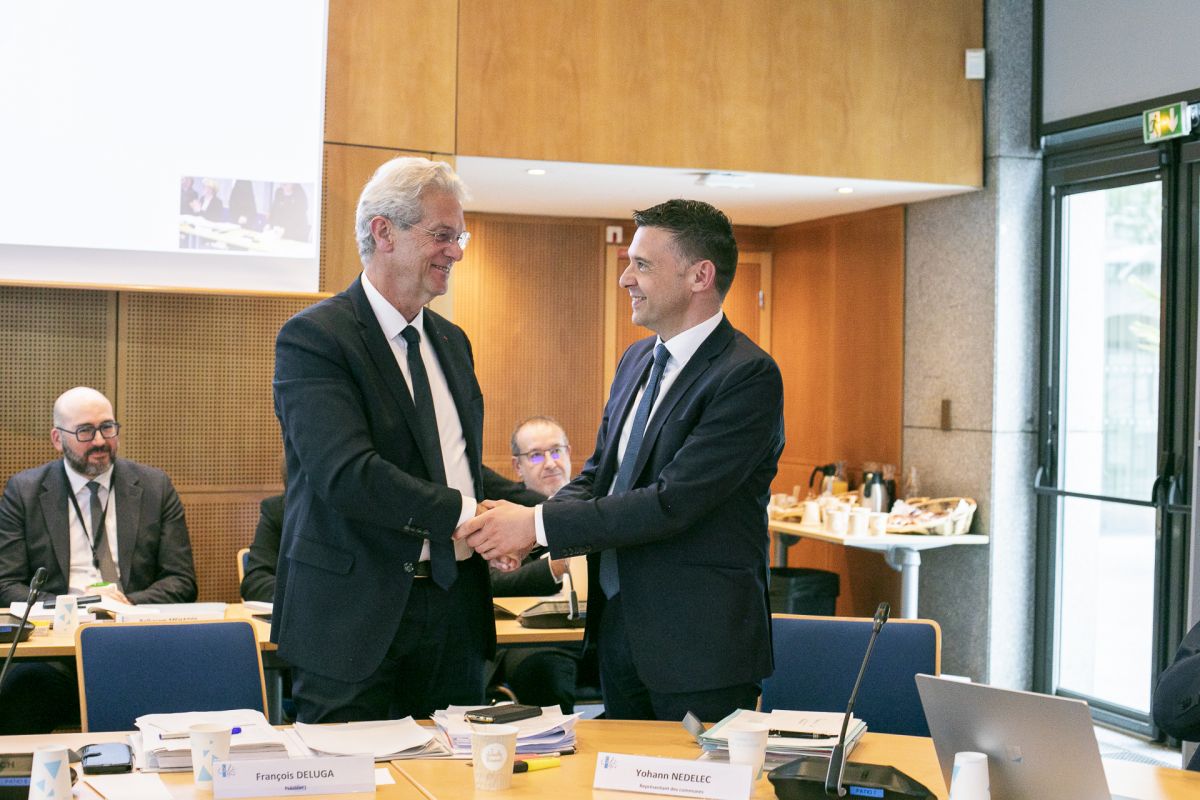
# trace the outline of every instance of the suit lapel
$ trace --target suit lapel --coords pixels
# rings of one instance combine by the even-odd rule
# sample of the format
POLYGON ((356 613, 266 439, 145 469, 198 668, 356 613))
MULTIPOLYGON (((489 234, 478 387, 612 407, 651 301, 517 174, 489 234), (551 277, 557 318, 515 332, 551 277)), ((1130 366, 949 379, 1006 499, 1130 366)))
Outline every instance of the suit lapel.
POLYGON ((673 383, 650 419, 634 467, 634 485, 636 485, 636 478, 643 470, 665 421, 670 418, 672 410, 688 392, 695 383, 711 366, 713 360, 721 354, 733 339, 733 328, 725 317, 721 322, 696 351, 673 383))
MULTIPOLYGON (((435 454, 428 452, 427 436, 417 428, 416 409, 406 381, 397 362, 395 354, 385 337, 363 288, 359 277, 346 291, 353 304, 361 338, 372 362, 378 371, 388 392, 400 411, 400 415, 421 452, 428 470, 435 454)), ((429 470, 429 474, 434 474, 434 470, 429 470)))
POLYGON ((112 485, 116 498, 118 568, 119 568, 123 590, 130 582, 133 558, 140 529, 141 501, 143 490, 137 477, 131 470, 121 468, 114 464, 112 485))
POLYGON ((613 387, 613 395, 609 405, 618 412, 611 419, 605 446, 605 460, 600 466, 597 477, 597 482, 606 493, 614 480, 618 467, 617 455, 622 431, 630 414, 634 413, 633 404, 639 388, 645 383, 652 360, 654 338, 648 348, 636 358, 632 371, 633 379, 613 387))
POLYGON ((423 313, 425 341, 431 344, 446 380, 458 414, 477 495, 482 496, 482 469, 476 454, 481 452, 481 431, 476 431, 470 422, 472 418, 469 403, 471 396, 467 375, 473 375, 473 367, 466 355, 459 349, 450 345, 448 337, 441 332, 439 320, 427 307, 423 313))
POLYGON ((70 527, 67 509, 69 501, 70 486, 62 460, 50 465, 43 478, 39 499, 43 518, 47 527, 46 534, 51 543, 56 559, 65 582, 69 582, 70 570, 70 527))

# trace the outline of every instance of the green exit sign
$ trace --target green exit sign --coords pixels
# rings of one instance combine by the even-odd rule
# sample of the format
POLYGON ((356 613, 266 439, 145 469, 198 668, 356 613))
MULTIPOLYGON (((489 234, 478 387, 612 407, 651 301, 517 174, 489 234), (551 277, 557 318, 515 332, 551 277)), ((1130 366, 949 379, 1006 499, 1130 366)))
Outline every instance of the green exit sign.
POLYGON ((1187 135, 1191 132, 1192 123, 1189 108, 1187 102, 1179 102, 1170 105, 1161 107, 1143 112, 1143 136, 1145 144, 1150 144, 1187 135))

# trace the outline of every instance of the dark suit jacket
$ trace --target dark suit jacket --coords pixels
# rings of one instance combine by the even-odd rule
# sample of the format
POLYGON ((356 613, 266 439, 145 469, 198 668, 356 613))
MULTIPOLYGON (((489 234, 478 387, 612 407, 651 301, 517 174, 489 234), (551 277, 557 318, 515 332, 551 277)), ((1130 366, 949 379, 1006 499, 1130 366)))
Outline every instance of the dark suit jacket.
MULTIPOLYGON (((124 459, 116 459, 112 484, 116 494, 118 564, 123 592, 135 603, 191 602, 197 598, 196 581, 184 511, 169 477, 161 470, 124 459)), ((70 561, 68 504, 69 483, 61 459, 16 474, 8 481, 0 506, 0 603, 27 600, 29 582, 38 567, 45 566, 49 571, 40 599, 67 593, 70 561)))
POLYGON ((774 360, 723 319, 671 385, 647 427, 630 491, 606 496, 618 469, 616 457, 621 428, 648 371, 656 338, 642 339, 627 350, 618 366, 593 453, 579 476, 543 505, 543 521, 553 558, 590 554, 587 638, 591 643, 606 607, 598 576, 600 550, 616 548, 623 611, 632 655, 643 683, 656 692, 703 691, 759 681, 772 672, 768 598, 769 546, 766 507, 783 444, 782 379, 774 360))
MULTIPOLYGON (((359 278, 345 292, 302 311, 285 324, 278 335, 274 387, 276 412, 282 426, 288 482, 274 603, 272 637, 279 645, 279 655, 296 666, 342 681, 361 681, 378 668, 398 629, 412 583, 411 575, 425 539, 449 542, 461 511, 461 493, 431 480, 430 458, 414 435, 415 411, 407 385, 371 308, 359 278)), ((471 346, 463 330, 426 308, 424 314, 425 336, 434 348, 458 410, 473 475, 475 498, 520 499, 508 490, 516 485, 482 466, 483 398, 474 374, 471 346)), ((458 581, 474 581, 478 602, 461 625, 479 635, 485 659, 494 652, 495 634, 486 562, 476 555, 458 565, 458 581)))
POLYGON ((555 594, 560 590, 561 584, 555 580, 547 560, 536 555, 526 558, 518 569, 508 572, 495 569, 491 570, 491 582, 493 595, 499 597, 543 596, 555 594))
POLYGON ((245 600, 272 602, 275 588, 275 576, 282 532, 284 501, 284 494, 266 497, 260 504, 260 516, 248 554, 246 571, 240 586, 240 596, 245 600))
MULTIPOLYGON (((1200 624, 1196 624, 1186 635, 1177 652, 1174 662, 1160 677, 1153 696, 1153 716, 1156 723, 1164 732, 1178 739, 1192 741, 1200 740, 1200 624)), ((1187 766, 1188 770, 1200 770, 1200 750, 1197 750, 1187 766)))

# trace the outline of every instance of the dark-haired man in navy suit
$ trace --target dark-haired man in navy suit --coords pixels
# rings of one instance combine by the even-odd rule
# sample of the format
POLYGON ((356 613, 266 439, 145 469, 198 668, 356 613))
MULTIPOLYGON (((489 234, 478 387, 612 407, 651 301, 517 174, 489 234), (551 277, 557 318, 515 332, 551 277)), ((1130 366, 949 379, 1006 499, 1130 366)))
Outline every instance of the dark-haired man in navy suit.
POLYGON ((363 189, 356 212, 356 235, 364 272, 346 291, 296 314, 276 337, 275 408, 281 424, 288 480, 271 632, 280 656, 293 665, 293 692, 299 722, 321 722, 422 716, 448 704, 481 704, 483 697, 483 663, 494 652, 495 636, 487 564, 464 543, 451 541, 454 529, 477 513, 484 497, 517 497, 517 486, 482 466, 483 399, 474 372, 471 346, 463 330, 423 306, 447 291, 451 272, 468 241, 462 207, 465 189, 448 165, 419 158, 398 158, 383 164, 363 189))
POLYGON ((593 453, 578 477, 536 510, 503 504, 465 524, 457 535, 489 559, 508 566, 537 543, 547 545, 553 558, 589 554, 588 643, 597 643, 606 714, 611 718, 679 720, 689 709, 705 720, 718 720, 737 708, 754 708, 762 679, 772 672, 767 591, 769 552, 766 506, 783 444, 782 380, 774 360, 726 321, 720 305, 734 278, 738 252, 729 220, 717 209, 698 201, 672 200, 633 215, 638 228, 629 248, 629 265, 619 279, 631 297, 633 321, 659 334, 631 345, 618 364, 593 453))

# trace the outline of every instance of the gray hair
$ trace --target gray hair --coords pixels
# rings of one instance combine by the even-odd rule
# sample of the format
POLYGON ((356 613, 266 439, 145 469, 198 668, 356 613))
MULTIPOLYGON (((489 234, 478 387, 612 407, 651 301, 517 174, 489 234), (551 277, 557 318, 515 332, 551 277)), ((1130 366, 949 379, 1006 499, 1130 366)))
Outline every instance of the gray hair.
POLYGON ((422 217, 422 195, 428 190, 440 190, 451 194, 462 204, 469 198, 466 187, 448 164, 419 157, 397 157, 381 165, 364 187, 357 205, 355 226, 357 245, 361 260, 365 263, 375 251, 375 244, 370 225, 372 219, 380 215, 398 226, 410 226, 419 222, 422 217))
POLYGON ((518 434, 527 426, 535 424, 545 425, 556 428, 562 433, 563 444, 569 447, 569 443, 565 429, 556 419, 547 415, 535 415, 526 418, 518 423, 511 434, 510 440, 511 454, 515 457, 520 455, 520 450, 517 440, 518 434))

